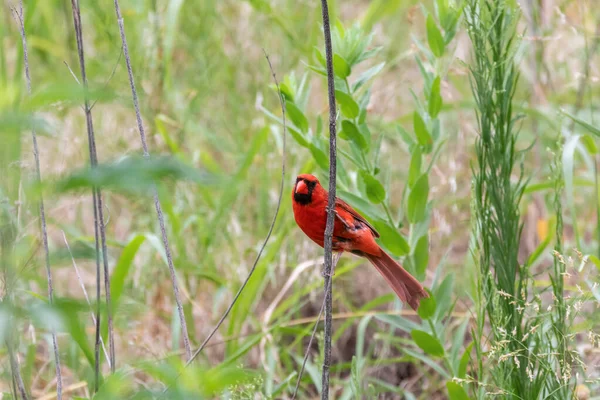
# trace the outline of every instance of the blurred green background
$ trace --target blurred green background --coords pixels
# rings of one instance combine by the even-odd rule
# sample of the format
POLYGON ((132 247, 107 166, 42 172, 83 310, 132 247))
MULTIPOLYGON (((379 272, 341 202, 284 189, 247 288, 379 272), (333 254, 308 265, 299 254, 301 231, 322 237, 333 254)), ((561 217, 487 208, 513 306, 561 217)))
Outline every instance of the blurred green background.
MULTIPOLYGON (((193 349, 203 342, 244 280, 269 229, 278 200, 284 135, 279 102, 264 51, 269 55, 287 103, 288 128, 284 193, 274 230, 250 282, 222 327, 195 363, 179 379, 171 398, 290 398, 322 298, 322 252, 294 225, 290 193, 297 173, 315 173, 326 186, 328 146, 326 81, 322 73, 323 46, 320 2, 303 0, 244 1, 124 0, 120 2, 150 151, 156 158, 149 165, 138 160, 141 148, 113 2, 81 1, 86 62, 99 162, 105 165, 97 176, 89 171, 88 145, 71 5, 65 0, 25 0, 24 9, 33 96, 27 95, 19 27, 11 11, 15 2, 4 0, 0 28, 0 231, 2 240, 1 327, 0 391, 9 399, 13 385, 9 346, 18 355, 22 378, 32 398, 54 399, 56 386, 49 326, 57 327, 65 398, 92 398, 94 327, 90 316, 95 302, 94 221, 90 186, 102 185, 112 289, 117 369, 113 375, 103 358, 104 385, 96 398, 150 398, 172 382, 182 365, 180 325, 150 189, 157 180, 193 349), (43 250, 40 233, 30 127, 37 127, 56 304, 48 308, 43 250)), ((401 305, 381 278, 361 259, 344 255, 337 268, 334 283, 334 338, 332 398, 465 398, 446 382, 466 376, 478 281, 472 251, 471 183, 478 126, 470 82, 471 45, 463 24, 462 5, 455 1, 372 0, 329 1, 334 37, 340 124, 338 193, 368 217, 384 237, 381 244, 433 291, 437 305, 421 319, 401 305), (424 339, 412 331, 430 331, 424 339)), ((523 227, 518 259, 540 269, 533 285, 549 286, 543 269, 552 264, 554 182, 551 165, 558 151, 564 175, 564 247, 590 256, 583 273, 567 283, 572 290, 576 284, 600 298, 590 287, 597 278, 599 247, 596 108, 600 9, 588 0, 521 0, 515 50, 519 81, 512 107, 521 115, 517 145, 528 184, 520 205, 523 227)), ((299 398, 313 398, 319 394, 322 336, 317 335, 300 387, 299 398)), ((598 315, 584 310, 574 325, 583 334, 598 327, 598 315)), ((590 367, 599 356, 597 346, 578 342, 590 367)), ((598 391, 597 375, 575 381, 579 390, 598 391)))

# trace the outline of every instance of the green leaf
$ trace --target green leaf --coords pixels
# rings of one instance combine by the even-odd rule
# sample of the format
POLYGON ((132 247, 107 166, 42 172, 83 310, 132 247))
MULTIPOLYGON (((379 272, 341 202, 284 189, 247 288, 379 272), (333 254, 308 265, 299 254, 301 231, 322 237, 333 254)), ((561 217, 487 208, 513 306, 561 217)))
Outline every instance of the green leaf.
POLYGON ((416 110, 413 114, 413 125, 416 137, 417 137, 418 143, 422 146, 427 150, 431 148, 432 142, 432 138, 428 130, 424 121, 420 115, 416 110))
POLYGON ((379 240, 385 248, 391 252, 395 256, 400 257, 408 254, 410 250, 410 246, 403 236, 399 233, 397 229, 392 226, 391 227, 387 221, 381 219, 373 220, 373 225, 380 235, 379 240))
POLYGON ((429 188, 428 179, 428 174, 422 174, 416 181, 409 194, 407 206, 407 215, 410 222, 414 224, 420 221, 424 218, 427 204, 429 188))
POLYGON ((308 148, 310 147, 310 143, 304 136, 301 132, 290 126, 288 126, 288 131, 297 143, 302 146, 308 148))
POLYGON ((137 235, 125 246, 113 271, 111 278, 111 288, 112 304, 115 310, 117 308, 122 294, 126 278, 129 273, 134 258, 146 238, 144 235, 137 235))
POLYGON ((469 400, 469 398, 466 392, 462 386, 455 382, 451 381, 447 381, 446 386, 448 390, 450 400, 469 400))
POLYGON ((55 298, 54 305, 44 304, 35 306, 32 311, 32 318, 49 330, 54 330, 58 332, 65 332, 69 334, 71 339, 77 344, 87 360, 92 369, 94 366, 94 356, 87 337, 84 326, 81 321, 85 320, 78 313, 82 311, 88 312, 89 306, 83 302, 67 299, 55 298))
POLYGON ((598 137, 600 137, 600 129, 599 129, 585 121, 575 116, 564 110, 560 111, 567 116, 579 125, 580 125, 586 129, 591 133, 598 137))
POLYGON ((338 190, 337 193, 341 199, 345 200, 350 204, 358 211, 362 214, 366 216, 370 221, 383 220, 384 216, 382 212, 375 206, 369 202, 362 196, 358 196, 352 193, 342 190, 338 190))
POLYGON ((313 157, 317 163, 322 169, 327 170, 329 166, 329 160, 326 154, 318 147, 312 143, 309 144, 309 149, 313 157))
POLYGON ((444 45, 444 40, 431 14, 429 14, 427 18, 426 26, 427 30, 427 37, 430 48, 435 56, 439 58, 443 56, 445 44, 444 45))
POLYGON ((365 138, 359 130, 354 123, 349 120, 343 120, 341 126, 342 124, 342 132, 351 140, 362 150, 368 149, 368 144, 365 138))
POLYGON ((130 156, 118 161, 100 164, 93 168, 89 167, 75 172, 59 181, 56 185, 56 191, 65 192, 94 187, 100 187, 130 193, 150 192, 162 179, 187 180, 203 184, 215 184, 218 180, 214 176, 186 165, 174 157, 151 157, 147 158, 136 156, 130 156))
POLYGON ((593 255, 589 255, 588 258, 588 260, 592 262, 597 268, 600 272, 600 259, 597 257, 593 255))
POLYGON ((410 333, 413 339, 419 348, 420 348, 426 353, 433 356, 440 357, 444 356, 444 349, 439 341, 434 337, 428 333, 420 330, 415 329, 410 333))
POLYGON ((413 138, 404 127, 399 124, 397 126, 396 124, 396 129, 401 138, 412 152, 412 148, 416 146, 416 143, 413 138))
POLYGON ((428 112, 431 118, 436 118, 440 111, 442 107, 443 101, 440 93, 440 89, 441 81, 438 75, 433 82, 430 93, 428 103, 428 112))
POLYGON ((416 272, 419 277, 423 276, 427 268, 429 255, 428 233, 419 238, 413 250, 413 254, 412 256, 413 260, 413 264, 416 272))
POLYGON ((302 133, 307 134, 309 126, 307 118, 304 114, 294 103, 290 102, 285 103, 287 113, 291 121, 300 129, 302 133))
POLYGON ((598 148, 594 140, 591 136, 587 135, 583 135, 581 138, 582 143, 590 154, 597 154, 598 152, 598 148))
POLYGON ((359 107, 355 100, 348 94, 344 92, 339 90, 335 90, 335 96, 340 106, 343 115, 347 118, 352 119, 356 118, 359 114, 359 107))
POLYGON ((472 341, 465 349, 465 350, 460 360, 458 371, 458 378, 464 379, 465 378, 468 365, 470 358, 470 353, 471 353, 474 342, 472 341))
POLYGON ((423 319, 428 319, 432 317, 435 313, 436 309, 436 302, 434 297, 430 292, 430 296, 421 300, 420 305, 417 311, 418 315, 423 319))
POLYGON ((335 75, 340 78, 344 80, 351 74, 351 68, 343 57, 336 53, 333 57, 333 67, 335 75))
POLYGON ((412 152, 411 162, 410 163, 408 177, 408 186, 412 189, 417 179, 421 174, 422 157, 422 153, 419 147, 415 147, 412 152))
POLYGON ((313 49, 313 53, 314 57, 324 69, 326 66, 326 60, 323 54, 319 48, 315 46, 313 49))
POLYGON ((366 192, 367 196, 372 203, 378 204, 385 200, 386 194, 385 190, 383 186, 378 179, 373 176, 367 171, 361 170, 360 173, 366 188, 366 192))
POLYGON ((49 121, 32 113, 25 113, 12 111, 10 112, 0 112, 0 125, 2 128, 2 132, 0 132, 0 138, 4 146, 6 141, 11 139, 14 135, 24 132, 29 133, 32 128, 36 133, 42 135, 53 135, 56 130, 49 121))
MULTIPOLYGON (((27 98, 23 107, 28 110, 34 110, 58 103, 62 103, 63 106, 70 105, 82 105, 86 97, 86 92, 81 84, 71 81, 65 82, 57 82, 41 87, 32 94, 32 96, 27 98)), ((96 102, 109 102, 116 97, 114 92, 110 91, 108 87, 103 87, 99 89, 91 87, 87 91, 87 97, 91 103, 96 102)))
MULTIPOLYGON (((286 102, 294 102, 294 98, 295 98, 294 92, 290 86, 284 82, 281 82, 279 85, 280 90, 286 102)), ((275 89, 276 92, 276 86, 274 89, 275 89)))
POLYGON ((354 93, 357 90, 381 71, 385 65, 385 61, 372 67, 362 73, 354 83, 352 88, 354 93))

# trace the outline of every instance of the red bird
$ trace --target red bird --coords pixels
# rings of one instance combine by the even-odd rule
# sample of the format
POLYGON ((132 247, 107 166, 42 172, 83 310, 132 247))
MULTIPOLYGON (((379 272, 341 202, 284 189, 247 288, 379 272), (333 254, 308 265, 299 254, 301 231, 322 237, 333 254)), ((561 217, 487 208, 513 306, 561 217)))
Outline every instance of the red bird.
MULTIPOLYGON (((428 296, 419 281, 412 276, 398 263, 379 247, 375 239, 380 237, 379 233, 357 212, 343 200, 336 198, 335 203, 335 219, 332 243, 333 250, 340 252, 346 251, 367 258, 384 278, 402 301, 409 304, 415 311, 419 306, 420 299, 428 296)), ((326 226, 327 214, 328 192, 324 189, 315 176, 308 174, 298 175, 292 194, 294 216, 298 225, 309 238, 322 247, 324 246, 324 234, 326 226)))

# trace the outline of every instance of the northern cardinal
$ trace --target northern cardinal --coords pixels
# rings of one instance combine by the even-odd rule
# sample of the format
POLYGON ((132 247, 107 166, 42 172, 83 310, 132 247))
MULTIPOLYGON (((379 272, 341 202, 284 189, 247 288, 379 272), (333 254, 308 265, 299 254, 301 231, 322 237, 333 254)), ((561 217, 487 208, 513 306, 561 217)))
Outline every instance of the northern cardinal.
MULTIPOLYGON (((429 296, 420 283, 384 251, 380 247, 374 239, 380 237, 379 233, 357 212, 343 200, 336 198, 335 203, 335 218, 332 245, 334 251, 341 252, 346 251, 367 258, 384 278, 402 301, 409 304, 415 311, 419 306, 420 299, 429 296)), ((297 177, 292 193, 294 217, 298 225, 309 238, 322 247, 324 246, 324 233, 326 228, 328 193, 319 182, 317 178, 310 174, 302 174, 297 177)))

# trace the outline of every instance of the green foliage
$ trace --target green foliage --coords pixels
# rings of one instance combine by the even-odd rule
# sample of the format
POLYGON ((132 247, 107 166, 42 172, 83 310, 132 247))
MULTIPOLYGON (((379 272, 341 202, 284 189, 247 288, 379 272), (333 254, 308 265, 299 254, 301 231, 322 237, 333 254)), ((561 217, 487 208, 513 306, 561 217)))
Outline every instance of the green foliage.
POLYGON ((117 191, 133 193, 150 193, 153 187, 164 179, 187 180, 200 184, 213 184, 217 182, 217 178, 185 165, 175 158, 167 157, 153 157, 149 158, 137 157, 129 157, 115 162, 101 164, 95 167, 90 167, 83 170, 74 172, 56 183, 56 191, 65 192, 95 187, 105 188, 117 191))
MULTIPOLYGON (((17 354, 23 381, 32 398, 52 396, 54 375, 49 332, 57 330, 67 399, 290 398, 321 298, 320 251, 294 226, 289 191, 294 174, 313 171, 327 186, 328 137, 320 9, 310 2, 253 0, 240 2, 120 1, 151 158, 139 158, 140 145, 112 2, 81 2, 89 86, 86 94, 81 85, 69 4, 55 0, 24 0, 33 95, 26 96, 20 36, 8 10, 0 31, 0 339, 0 392, 9 399, 13 372, 8 361, 8 349, 17 354), (149 194, 158 189, 193 347, 202 342, 238 289, 267 230, 277 199, 283 132, 279 104, 261 46, 269 53, 285 101, 288 135, 284 195, 273 235, 252 279, 220 331, 194 363, 185 369, 181 354, 181 332, 166 265, 166 255, 149 194), (101 346, 102 386, 93 394, 95 281, 93 212, 89 192, 95 185, 103 188, 108 246, 113 315, 117 341, 116 373, 109 373, 101 346), (49 228, 50 263, 56 292, 55 305, 48 304, 36 202, 43 191, 49 228), (87 95, 91 100, 99 159, 98 168, 88 169, 86 127, 81 105, 87 95), (38 133, 43 185, 36 184, 31 155, 31 128, 38 133)), ((335 351, 331 385, 336 399, 446 397, 452 400, 495 398, 573 398, 575 384, 599 391, 593 368, 582 369, 587 353, 600 342, 596 309, 600 293, 595 285, 600 268, 597 111, 593 105, 597 87, 593 67, 598 61, 590 28, 596 26, 597 9, 571 0, 560 2, 550 15, 537 1, 527 3, 527 14, 520 15, 513 0, 434 0, 426 2, 387 0, 331 2, 336 99, 338 107, 338 195, 363 214, 381 235, 377 242, 432 291, 416 312, 408 311, 359 258, 344 255, 334 274, 335 351), (476 49, 468 64, 454 60, 464 52, 455 39, 465 27, 476 49), (474 198, 471 218, 485 223, 468 235, 470 195, 474 198), (514 34, 516 25, 526 28, 527 41, 514 34), (530 215, 533 205, 551 212, 530 215), (562 24, 563 15, 582 24, 562 24)), ((316 336, 297 398, 314 398, 321 390, 322 336, 316 336)), ((107 338, 106 308, 101 297, 101 338, 107 338)))

